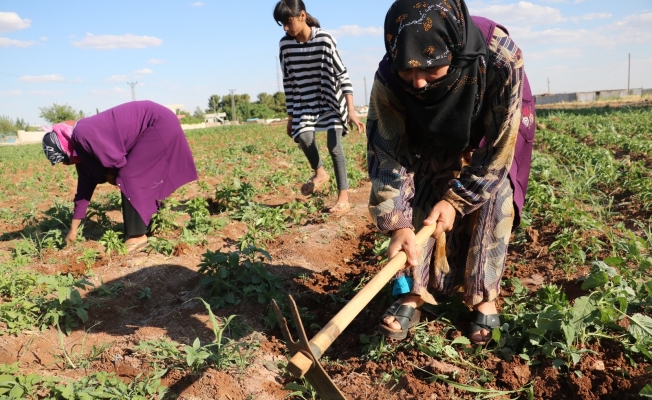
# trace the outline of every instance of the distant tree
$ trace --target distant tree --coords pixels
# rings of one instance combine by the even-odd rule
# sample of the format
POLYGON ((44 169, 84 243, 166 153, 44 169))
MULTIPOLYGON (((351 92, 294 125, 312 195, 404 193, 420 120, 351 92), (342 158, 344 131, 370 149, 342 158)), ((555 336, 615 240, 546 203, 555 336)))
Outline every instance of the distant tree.
POLYGON ((287 116, 286 101, 286 97, 284 92, 280 91, 281 92, 277 92, 273 95, 274 103, 272 109, 279 114, 279 117, 283 117, 287 116))
POLYGON ((205 115, 204 111, 198 106, 197 106, 194 112, 193 117, 196 118, 203 119, 205 115))
POLYGON ((16 132, 16 128, 13 121, 10 117, 4 116, 0 116, 0 134, 14 133, 16 132))
POLYGON ((251 104, 250 111, 250 118, 269 119, 276 117, 276 114, 267 104, 255 103, 251 104))
POLYGON ((52 106, 39 108, 40 112, 40 117, 53 124, 59 123, 68 120, 77 120, 85 117, 83 111, 75 111, 69 104, 61 105, 54 103, 52 106))
POLYGON ((226 113, 228 120, 232 120, 232 104, 231 99, 233 98, 235 104, 237 120, 243 121, 250 118, 250 103, 251 99, 248 94, 236 95, 232 96, 229 94, 222 97, 221 105, 222 107, 222 111, 226 113))
POLYGON ((17 130, 27 130, 29 126, 29 124, 24 121, 24 120, 20 118, 16 118, 15 126, 17 130))
POLYGON ((261 104, 267 105, 269 106, 274 104, 274 97, 266 92, 263 92, 258 94, 257 99, 258 97, 258 103, 261 104))
POLYGON ((221 105, 220 100, 220 96, 216 95, 211 95, 208 100, 208 107, 206 110, 207 113, 213 113, 220 109, 221 105))

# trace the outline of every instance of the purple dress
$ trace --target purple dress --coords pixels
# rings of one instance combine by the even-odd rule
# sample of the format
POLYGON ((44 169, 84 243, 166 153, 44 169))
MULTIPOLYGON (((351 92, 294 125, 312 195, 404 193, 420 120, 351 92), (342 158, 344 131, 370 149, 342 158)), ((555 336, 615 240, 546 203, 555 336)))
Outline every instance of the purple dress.
POLYGON ((150 222, 152 216, 157 212, 158 204, 181 186, 198 178, 194 162, 187 140, 176 115, 169 109, 150 101, 136 101, 120 105, 93 116, 79 120, 74 128, 72 136, 77 154, 81 157, 82 162, 76 165, 79 176, 73 216, 74 220, 85 218, 87 208, 97 184, 106 182, 106 173, 110 172, 116 176, 116 182, 121 191, 138 213, 146 225, 150 222))

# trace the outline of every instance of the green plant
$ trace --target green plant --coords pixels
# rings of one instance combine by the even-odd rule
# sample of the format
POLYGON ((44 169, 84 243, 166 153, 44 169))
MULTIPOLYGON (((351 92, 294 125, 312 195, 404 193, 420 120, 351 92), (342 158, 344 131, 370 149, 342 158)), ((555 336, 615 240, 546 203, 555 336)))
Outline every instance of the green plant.
POLYGON ((172 255, 176 246, 175 242, 162 238, 152 236, 148 238, 148 242, 147 246, 146 251, 159 253, 168 256, 172 255))
POLYGON ((85 267, 89 268, 94 264, 97 259, 99 255, 98 251, 94 249, 85 249, 83 252, 82 256, 78 257, 77 260, 82 262, 87 266, 85 267))
POLYGON ((106 253, 110 256, 114 252, 121 255, 127 254, 127 250, 125 245, 119 237, 123 234, 120 232, 116 232, 112 230, 107 230, 102 236, 98 242, 105 248, 106 253))
POLYGON ((165 203, 164 207, 159 208, 156 214, 152 217, 151 224, 151 231, 154 233, 164 233, 172 231, 178 228, 179 224, 175 221, 178 216, 180 214, 172 210, 173 204, 169 201, 165 203))
POLYGON ((211 218, 209 209, 208 208, 208 203, 205 199, 198 197, 195 198, 185 203, 186 211, 190 216, 191 218, 187 226, 188 229, 193 232, 207 234, 216 229, 220 229, 225 226, 227 220, 219 218, 211 218))
POLYGON ((148 300, 152 298, 152 293, 150 288, 148 287, 144 287, 140 289, 138 293, 138 299, 143 300, 148 300))
POLYGON ((254 187, 249 183, 243 183, 238 178, 234 178, 231 185, 223 184, 218 188, 216 190, 215 201, 220 212, 233 210, 245 206, 252 200, 255 193, 254 187))
POLYGON ((200 284, 209 286, 211 296, 210 303, 218 307, 223 307, 227 305, 237 304, 247 299, 253 299, 262 304, 267 304, 272 299, 281 299, 284 294, 280 290, 284 285, 282 280, 277 276, 270 273, 261 261, 264 257, 271 261, 270 255, 262 249, 249 247, 237 252, 213 252, 209 250, 203 255, 198 273, 205 275, 200 284))

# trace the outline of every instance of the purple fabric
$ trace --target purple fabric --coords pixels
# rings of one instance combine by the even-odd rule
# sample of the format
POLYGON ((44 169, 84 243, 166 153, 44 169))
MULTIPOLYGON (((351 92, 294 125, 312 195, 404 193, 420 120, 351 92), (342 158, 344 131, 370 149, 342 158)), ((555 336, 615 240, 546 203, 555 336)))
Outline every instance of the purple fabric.
MULTIPOLYGON (((514 159, 509 172, 509 179, 514 192, 514 203, 517 210, 514 221, 514 228, 520 224, 521 216, 529 179, 532 152, 535 130, 535 105, 527 76, 524 74, 522 105, 523 116, 519 128, 519 135, 515 146, 514 159)), ((394 92, 400 99, 406 94, 391 70, 387 56, 384 56, 380 63, 375 77, 382 82, 394 92)), ((472 16, 471 18, 481 31, 488 45, 490 44, 493 36, 494 28, 499 27, 507 32, 503 26, 483 17, 472 16)), ((409 132, 415 119, 411 114, 411 110, 407 109, 406 128, 409 132)), ((479 141, 479 146, 483 145, 483 141, 479 141)))
MULTIPOLYGON (((522 97, 522 117, 518 136, 514 154, 514 159, 509 172, 509 177, 514 193, 514 202, 517 208, 517 212, 514 223, 515 227, 519 225, 528 185, 531 163, 533 144, 535 132, 535 105, 528 79, 524 72, 523 92, 522 97)), ((485 38, 487 45, 491 42, 494 30, 497 26, 507 33, 509 31, 503 26, 486 18, 477 16, 471 16, 472 20, 478 27, 485 38)))
POLYGON ((80 219, 85 217, 87 207, 97 184, 106 182, 105 173, 110 172, 116 176, 116 183, 146 224, 150 222, 152 215, 156 213, 159 203, 181 186, 198 178, 194 162, 187 140, 176 115, 169 109, 150 101, 135 101, 112 108, 94 116, 82 119, 76 124, 73 134, 76 151, 83 161, 77 167, 79 177, 73 218, 80 219))

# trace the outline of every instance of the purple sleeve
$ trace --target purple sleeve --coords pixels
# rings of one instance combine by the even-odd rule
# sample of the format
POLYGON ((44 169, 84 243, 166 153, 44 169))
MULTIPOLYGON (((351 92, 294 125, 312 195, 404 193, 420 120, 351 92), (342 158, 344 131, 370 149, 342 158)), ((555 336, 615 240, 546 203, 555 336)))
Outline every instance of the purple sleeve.
POLYGON ((86 215, 87 209, 97 184, 98 183, 88 177, 89 176, 78 168, 77 169, 78 175, 77 192, 74 198, 74 206, 73 219, 83 219, 86 215))

